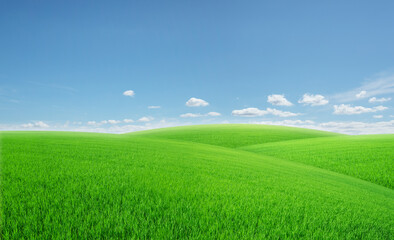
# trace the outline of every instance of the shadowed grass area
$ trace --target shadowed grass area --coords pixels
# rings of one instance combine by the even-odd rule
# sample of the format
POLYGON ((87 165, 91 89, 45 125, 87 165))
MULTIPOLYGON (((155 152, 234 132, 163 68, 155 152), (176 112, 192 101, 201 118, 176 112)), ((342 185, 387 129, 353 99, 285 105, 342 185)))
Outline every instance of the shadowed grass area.
MULTIPOLYGON (((362 238, 371 239, 390 239, 393 234, 393 190, 348 176, 299 163, 225 147, 172 139, 148 137, 141 133, 119 135, 84 133, 41 132, 2 132, 1 137, 1 239, 15 239, 26 238, 47 239, 68 238, 72 239, 129 238, 142 238, 167 239, 176 238, 199 239, 258 239, 271 238, 292 239, 307 238, 330 239, 362 238)), ((240 139, 242 145, 254 141, 240 139)))
POLYGON ((263 144, 242 147, 243 150, 249 151, 265 155, 272 156, 292 161, 299 162, 352 176, 393 189, 394 167, 394 134, 388 134, 385 135, 341 136, 337 137, 323 138, 305 139, 263 144))

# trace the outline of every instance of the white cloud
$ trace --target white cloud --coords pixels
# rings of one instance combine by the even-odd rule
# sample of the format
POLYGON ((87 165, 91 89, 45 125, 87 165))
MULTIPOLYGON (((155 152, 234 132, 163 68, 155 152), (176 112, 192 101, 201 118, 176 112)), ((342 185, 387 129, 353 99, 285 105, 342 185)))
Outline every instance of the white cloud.
POLYGON ((29 123, 25 124, 20 125, 25 128, 30 128, 34 127, 34 124, 32 123, 29 123))
POLYGON ((290 117, 300 115, 299 113, 295 113, 268 108, 265 110, 261 110, 257 108, 244 108, 246 109, 237 110, 233 110, 232 113, 233 116, 250 117, 254 117, 263 116, 269 114, 271 114, 275 116, 284 117, 290 117))
POLYGON ((251 123, 258 124, 276 125, 291 126, 295 126, 308 124, 314 124, 315 122, 311 120, 284 120, 282 121, 267 121, 253 122, 251 123))
POLYGON ((232 113, 233 116, 250 117, 255 117, 262 116, 268 114, 268 112, 264 110, 261 110, 257 108, 244 108, 246 109, 237 110, 233 110, 232 113))
POLYGON ((343 115, 350 115, 366 113, 381 111, 388 109, 387 107, 381 106, 377 106, 372 108, 368 108, 361 106, 354 106, 354 107, 348 104, 342 104, 340 105, 334 105, 334 114, 343 115))
POLYGON ((269 95, 267 99, 267 102, 271 103, 272 105, 285 106, 290 106, 294 105, 283 96, 285 95, 273 94, 271 95, 269 95))
POLYGON ((213 116, 213 117, 217 116, 221 116, 221 114, 217 112, 209 112, 208 114, 207 112, 207 116, 213 116))
POLYGON ((190 113, 184 113, 186 114, 181 114, 180 117, 185 118, 190 118, 203 117, 204 115, 197 113, 198 114, 190 113))
POLYGON ((148 122, 153 120, 155 118, 151 117, 141 117, 141 118, 137 120, 140 122, 148 122))
POLYGON ((186 106, 191 107, 204 107, 209 105, 209 103, 204 100, 192 97, 193 98, 191 98, 186 102, 186 106))
POLYGON ((128 123, 132 123, 135 121, 131 119, 124 119, 123 122, 128 123))
POLYGON ((298 113, 294 113, 286 111, 283 111, 275 109, 267 108, 267 110, 266 111, 271 114, 275 116, 284 117, 289 117, 301 115, 298 113))
POLYGON ((394 133, 394 120, 390 121, 385 121, 368 123, 364 122, 350 121, 352 122, 328 122, 319 124, 313 128, 317 129, 347 134, 381 134, 394 133))
POLYGON ((272 121, 250 122, 251 123, 258 124, 279 125, 284 126, 299 127, 327 131, 353 135, 358 134, 381 134, 394 133, 394 120, 389 121, 373 122, 372 123, 352 121, 350 122, 338 122, 332 121, 330 122, 316 123, 310 120, 286 120, 282 121, 272 121))
POLYGON ((97 122, 95 121, 89 121, 88 120, 87 125, 92 125, 90 126, 97 125, 97 122))
POLYGON ((368 93, 364 90, 360 91, 357 95, 356 93, 356 98, 364 98, 367 94, 368 93))
POLYGON ((108 123, 111 124, 117 124, 121 122, 122 121, 116 120, 108 120, 108 123))
POLYGON ((373 118, 378 119, 383 118, 383 115, 374 115, 373 118))
POLYGON ((37 121, 39 122, 35 122, 35 126, 43 128, 45 128, 49 127, 49 125, 41 121, 37 121))
POLYGON ((307 93, 303 95, 302 99, 299 100, 298 103, 302 103, 305 105, 318 106, 328 104, 329 102, 324 96, 317 94, 315 95, 311 94, 307 94, 307 93))
MULTIPOLYGON (((394 134, 394 120, 389 121, 371 122, 360 122, 356 121, 344 122, 334 122, 336 121, 329 122, 317 123, 311 120, 283 120, 281 121, 241 122, 244 123, 265 124, 291 126, 328 131, 349 134, 394 134)), ((67 131, 88 132, 123 133, 158 128, 178 126, 187 125, 187 124, 180 122, 168 122, 163 120, 156 123, 152 122, 153 123, 148 122, 141 125, 106 125, 106 127, 91 126, 87 125, 77 126, 66 126, 63 124, 56 124, 44 129, 47 131, 67 131)), ((0 124, 0 130, 12 131, 25 130, 40 130, 43 128, 34 128, 35 123, 26 123, 28 124, 23 124, 25 127, 19 124, 0 124)), ((220 123, 231 123, 228 121, 223 121, 220 123)), ((394 117, 394 115, 390 115, 390 117, 394 117)))
POLYGON ((119 122, 116 120, 103 120, 99 122, 95 121, 89 121, 88 120, 87 125, 94 126, 100 126, 108 123, 113 124, 119 123, 120 121, 119 122))
POLYGON ((48 128, 49 126, 49 125, 42 121, 36 121, 38 122, 24 124, 20 125, 24 128, 48 128))
POLYGON ((135 95, 135 92, 132 90, 128 90, 122 93, 124 94, 122 95, 132 97, 135 95))
POLYGON ((161 106, 148 106, 148 109, 157 109, 161 108, 161 106))
POLYGON ((334 95, 331 98, 341 102, 348 102, 360 99, 356 95, 362 91, 366 92, 364 97, 369 97, 376 96, 384 94, 394 93, 394 74, 381 73, 377 75, 370 79, 369 79, 363 84, 359 87, 352 90, 334 95))
POLYGON ((386 102, 391 100, 390 96, 389 98, 383 98, 385 97, 379 98, 373 97, 369 99, 370 104, 371 103, 382 102, 386 102))
POLYGON ((0 123, 0 131, 35 131, 39 130, 52 131, 61 131, 84 132, 89 132, 112 133, 124 133, 151 129, 177 126, 188 125, 183 122, 179 122, 175 119, 169 122, 164 119, 158 122, 152 122, 138 123, 134 125, 130 124, 114 124, 102 125, 98 122, 94 121, 88 121, 99 125, 87 125, 87 121, 81 125, 75 125, 60 123, 54 123, 47 127, 39 122, 32 122, 24 124, 4 124, 0 123))
POLYGON ((221 114, 217 112, 210 112, 206 114, 195 113, 197 114, 193 113, 189 113, 181 114, 180 117, 185 118, 190 118, 203 117, 210 116, 212 117, 221 116, 221 114))

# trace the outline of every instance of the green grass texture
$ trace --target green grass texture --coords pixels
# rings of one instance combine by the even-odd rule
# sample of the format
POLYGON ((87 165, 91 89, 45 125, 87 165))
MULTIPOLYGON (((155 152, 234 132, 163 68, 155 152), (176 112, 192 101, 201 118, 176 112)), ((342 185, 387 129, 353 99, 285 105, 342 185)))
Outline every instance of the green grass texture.
MULTIPOLYGON (((166 129, 119 135, 111 134, 56 132, 2 132, 0 137, 1 214, 0 239, 306 239, 393 239, 394 193, 392 189, 357 177, 282 156, 275 157, 246 151, 247 144, 276 144, 294 141, 318 140, 348 137, 323 132, 288 128, 265 126, 245 125, 211 126, 200 126, 186 127, 182 137, 182 127, 166 129), (285 131, 289 131, 287 139, 285 131)), ((375 140, 364 136, 367 142, 375 140)), ((288 151, 284 147, 277 151, 288 151)), ((381 167, 388 167, 383 161, 381 167)), ((392 163, 393 157, 386 160, 392 163)))
POLYGON ((322 168, 352 176, 393 189, 394 189, 393 181, 394 175, 394 134, 383 134, 380 135, 343 136, 326 138, 318 138, 286 141, 248 146, 241 148, 244 150, 297 162, 322 168))
POLYGON ((288 140, 332 136, 339 136, 340 134, 309 129, 290 127, 250 124, 210 124, 212 125, 185 126, 150 130, 130 133, 130 135, 135 136, 180 140, 220 146, 231 148, 235 148, 250 145, 288 140))

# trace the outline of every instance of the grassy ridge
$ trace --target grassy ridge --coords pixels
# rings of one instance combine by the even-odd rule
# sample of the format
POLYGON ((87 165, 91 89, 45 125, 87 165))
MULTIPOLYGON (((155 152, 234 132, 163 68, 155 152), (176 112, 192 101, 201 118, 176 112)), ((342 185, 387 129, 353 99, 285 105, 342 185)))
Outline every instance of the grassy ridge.
POLYGON ((272 156, 292 161, 298 162, 341 173, 362 179, 393 189, 394 187, 394 135, 367 135, 363 136, 344 136, 325 138, 304 139, 255 145, 243 147, 241 149, 265 155, 272 156))
POLYGON ((157 139, 126 135, 68 133, 2 133, 1 171, 2 221, 1 235, 5 239, 11 238, 34 237, 39 239, 68 238, 157 238, 180 238, 197 239, 220 238, 246 239, 281 238, 310 238, 333 239, 355 238, 388 239, 393 236, 393 204, 394 194, 392 190, 347 176, 293 162, 227 148, 177 140, 157 139))
POLYGON ((339 136, 340 134, 315 130, 280 126, 272 126, 257 124, 217 124, 215 125, 207 125, 187 126, 167 128, 130 133, 129 136, 141 136, 153 138, 173 139, 178 140, 194 142, 233 148, 257 144, 296 139, 335 136, 339 136))

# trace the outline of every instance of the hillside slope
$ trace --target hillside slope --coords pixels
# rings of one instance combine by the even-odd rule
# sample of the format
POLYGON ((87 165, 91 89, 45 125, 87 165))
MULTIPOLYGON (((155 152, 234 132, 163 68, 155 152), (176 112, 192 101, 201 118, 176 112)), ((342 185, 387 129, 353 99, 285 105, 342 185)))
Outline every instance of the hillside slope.
POLYGON ((28 237, 42 239, 71 238, 153 238, 157 239, 170 238, 209 239, 215 238, 250 239, 278 238, 285 239, 313 238, 328 239, 362 238, 373 239, 388 239, 393 236, 394 192, 390 189, 347 176, 298 163, 224 147, 182 141, 123 135, 76 133, 31 132, 27 133, 2 133, 1 174, 2 219, 1 234, 3 239, 28 237))
POLYGON ((326 138, 322 138, 304 139, 262 144, 247 146, 240 148, 243 150, 302 163, 333 171, 362 179, 393 189, 394 187, 394 134, 388 134, 386 135, 341 136, 326 138))
POLYGON ((150 130, 130 133, 129 136, 142 136, 152 138, 173 139, 177 140, 194 142, 233 148, 250 145, 288 140, 321 137, 339 136, 340 134, 329 132, 300 128, 254 124, 217 124, 215 125, 199 125, 176 127, 150 130))

